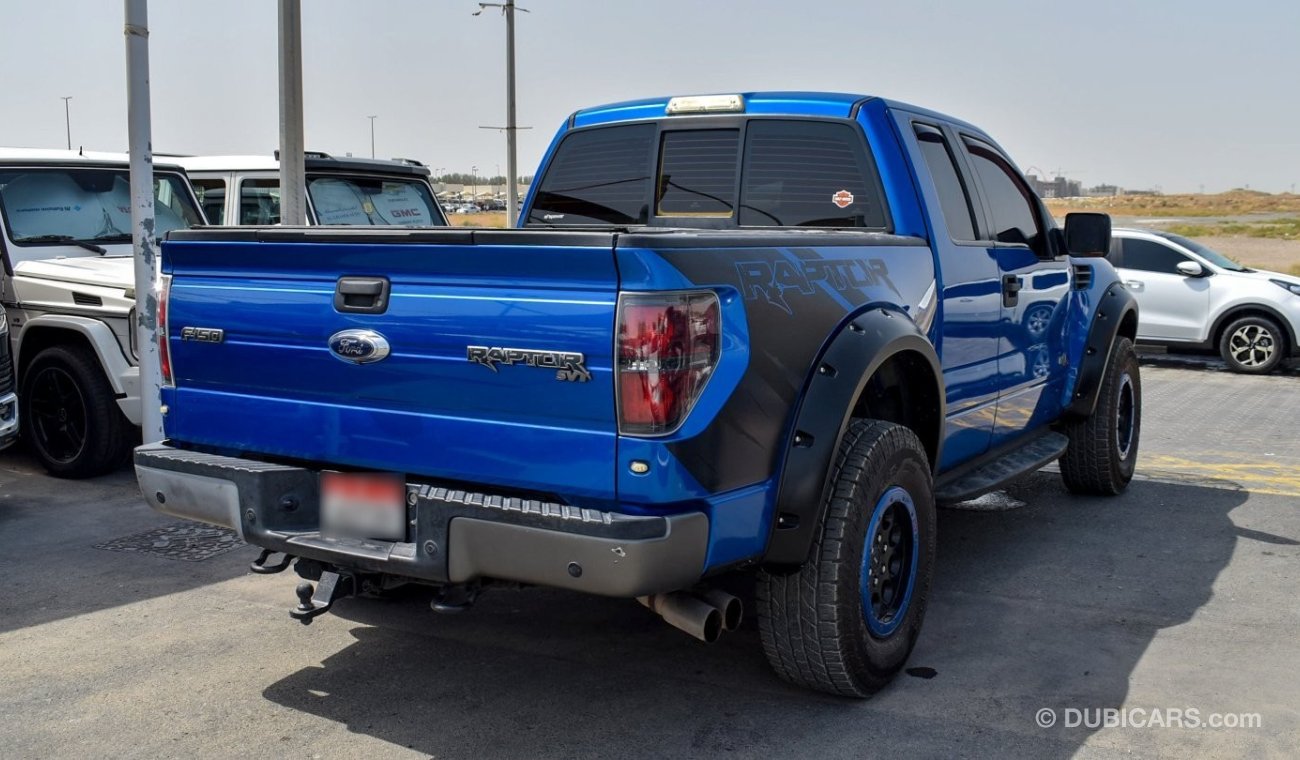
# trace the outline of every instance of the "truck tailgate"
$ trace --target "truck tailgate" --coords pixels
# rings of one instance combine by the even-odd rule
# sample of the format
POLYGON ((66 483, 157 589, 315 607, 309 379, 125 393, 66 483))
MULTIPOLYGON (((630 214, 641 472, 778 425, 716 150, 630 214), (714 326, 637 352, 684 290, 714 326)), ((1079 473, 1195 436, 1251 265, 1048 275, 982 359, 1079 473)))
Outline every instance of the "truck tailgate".
POLYGON ((612 367, 613 334, 618 283, 611 233, 393 231, 357 233, 317 228, 307 230, 197 231, 171 236, 163 246, 163 272, 172 277, 167 305, 168 340, 176 387, 164 389, 166 435, 172 441, 322 463, 600 498, 613 498, 616 427, 612 367), (343 277, 354 283, 386 278, 390 292, 383 313, 350 313, 336 309, 336 292, 343 277), (356 363, 338 355, 367 351, 373 340, 349 348, 334 337, 348 330, 373 331, 387 342, 390 353, 379 361, 356 363))

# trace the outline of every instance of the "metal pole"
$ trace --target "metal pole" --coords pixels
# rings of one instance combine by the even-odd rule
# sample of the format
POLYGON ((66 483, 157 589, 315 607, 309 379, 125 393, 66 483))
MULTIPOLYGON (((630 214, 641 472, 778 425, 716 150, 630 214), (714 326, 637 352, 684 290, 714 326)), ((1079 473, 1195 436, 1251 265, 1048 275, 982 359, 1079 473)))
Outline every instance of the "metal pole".
POLYGON ((306 221, 306 207, 301 51, 301 0, 279 0, 279 85, 280 107, 280 147, 279 154, 281 223, 285 225, 304 225, 306 221))
POLYGON ((65 104, 65 126, 67 138, 67 149, 71 151, 70 126, 70 117, 69 102, 72 98, 72 96, 64 96, 61 98, 65 104))
POLYGON ((163 440, 163 425, 160 394, 161 378, 157 331, 158 283, 155 243, 155 220, 151 136, 151 121, 148 43, 147 0, 124 0, 127 72, 129 154, 132 237, 134 246, 135 301, 140 393, 142 405, 142 437, 145 444, 163 440))
POLYGON ((516 142, 517 130, 516 121, 515 74, 515 48, 514 35, 515 5, 514 0, 506 0, 504 10, 506 18, 506 42, 507 154, 507 214, 506 223, 508 227, 515 227, 519 211, 516 182, 517 169, 516 142))
POLYGON ((375 127, 374 120, 378 117, 375 115, 371 115, 367 117, 370 121, 371 158, 374 159, 376 155, 375 150, 375 127))

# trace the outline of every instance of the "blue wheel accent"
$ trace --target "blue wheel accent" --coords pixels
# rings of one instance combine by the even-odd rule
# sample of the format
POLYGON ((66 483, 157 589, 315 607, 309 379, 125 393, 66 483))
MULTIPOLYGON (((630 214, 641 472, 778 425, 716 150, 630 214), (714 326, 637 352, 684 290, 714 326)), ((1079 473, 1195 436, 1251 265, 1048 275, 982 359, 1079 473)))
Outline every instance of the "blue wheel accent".
POLYGON ((867 530, 860 575, 860 591, 864 618, 870 632, 877 637, 884 638, 893 633, 905 617, 913 595, 919 561, 919 525, 915 505, 911 496, 903 487, 893 486, 885 491, 874 507, 867 530))

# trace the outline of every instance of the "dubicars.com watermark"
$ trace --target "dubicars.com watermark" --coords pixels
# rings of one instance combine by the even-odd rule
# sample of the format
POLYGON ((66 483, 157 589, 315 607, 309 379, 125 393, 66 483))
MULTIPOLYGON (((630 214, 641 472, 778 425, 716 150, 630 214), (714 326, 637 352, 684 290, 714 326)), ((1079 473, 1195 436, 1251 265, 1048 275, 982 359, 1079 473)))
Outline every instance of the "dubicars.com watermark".
POLYGON ((1035 719, 1038 726, 1045 729, 1054 727, 1071 728, 1133 728, 1137 729, 1166 728, 1197 729, 1201 728, 1220 729, 1262 729, 1262 716, 1258 713, 1233 713, 1207 712, 1195 707, 1067 708, 1057 709, 1044 707, 1036 710, 1035 719))

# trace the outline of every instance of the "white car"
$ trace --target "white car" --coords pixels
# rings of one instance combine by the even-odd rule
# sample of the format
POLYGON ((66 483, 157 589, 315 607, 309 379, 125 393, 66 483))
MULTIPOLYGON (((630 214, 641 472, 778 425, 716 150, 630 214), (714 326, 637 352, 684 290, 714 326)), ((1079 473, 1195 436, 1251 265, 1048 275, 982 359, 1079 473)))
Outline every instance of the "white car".
POLYGON ((1193 240, 1161 231, 1118 228, 1113 231, 1111 250, 1107 256, 1139 303, 1138 342, 1165 346, 1173 350, 1217 351, 1233 371, 1257 374, 1268 373, 1297 352, 1297 339, 1300 334, 1300 277, 1248 268, 1193 240))

